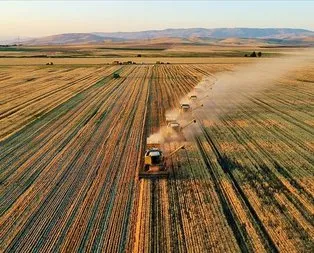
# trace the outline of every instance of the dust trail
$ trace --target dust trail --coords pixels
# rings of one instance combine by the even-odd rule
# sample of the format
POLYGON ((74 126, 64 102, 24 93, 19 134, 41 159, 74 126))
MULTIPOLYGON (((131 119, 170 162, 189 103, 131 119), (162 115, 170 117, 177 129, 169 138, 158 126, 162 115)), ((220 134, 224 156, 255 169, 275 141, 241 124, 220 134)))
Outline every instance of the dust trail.
POLYGON ((180 133, 167 126, 164 126, 160 128, 158 132, 150 135, 147 139, 147 144, 161 144, 173 142, 178 141, 182 141, 184 138, 180 133))
MULTIPOLYGON (((220 73, 216 75, 216 79, 212 78, 206 80, 213 83, 212 89, 208 89, 209 85, 205 86, 201 81, 200 86, 195 87, 195 92, 201 96, 207 96, 202 102, 204 104, 202 115, 206 115, 209 116, 214 114, 212 109, 217 109, 215 105, 224 108, 224 113, 229 112, 234 109, 239 104, 244 104, 248 102, 248 97, 254 96, 267 89, 272 89, 280 79, 286 76, 291 76, 296 70, 301 69, 308 65, 310 62, 314 62, 314 51, 309 49, 307 54, 302 54, 295 56, 284 57, 273 59, 257 59, 256 63, 250 65, 242 66, 235 68, 234 71, 220 73)), ((222 116, 223 112, 215 111, 217 117, 222 116)))
MULTIPOLYGON (((183 125, 195 117, 202 121, 213 121, 227 113, 235 109, 238 105, 248 103, 249 99, 246 97, 251 97, 267 89, 270 89, 275 86, 277 81, 284 76, 293 74, 293 72, 306 66, 310 61, 314 62, 314 50, 307 50, 307 53, 300 54, 296 56, 287 56, 274 59, 261 58, 253 59, 257 61, 253 64, 237 67, 232 71, 225 72, 214 75, 210 73, 202 79, 200 83, 188 94, 180 100, 180 103, 186 103, 191 105, 192 113, 188 114, 180 113, 179 109, 167 111, 165 116, 167 120, 174 120, 183 125), (191 96, 196 96, 197 100, 191 100, 191 96), (218 108, 224 108, 220 111, 218 108), (197 110, 192 110, 197 108, 197 110)), ((159 132, 149 137, 149 139, 162 143, 177 140, 178 136, 172 131, 169 139, 169 132, 167 127, 162 127, 159 132)), ((189 131, 183 131, 185 138, 189 139, 200 132, 198 127, 192 125, 188 127, 189 131)))
POLYGON ((264 61, 250 66, 237 67, 234 72, 218 74, 217 77, 217 81, 214 86, 211 94, 211 98, 208 102, 213 102, 217 104, 222 105, 226 108, 232 109, 228 102, 230 101, 234 101, 242 104, 247 102, 244 95, 252 96, 262 91, 273 87, 279 79, 293 71, 306 65, 307 61, 304 57, 287 57, 283 58, 264 61))
POLYGON ((313 50, 308 50, 308 54, 295 56, 277 58, 275 59, 256 59, 257 63, 250 65, 237 67, 234 71, 221 73, 216 75, 217 80, 214 85, 211 91, 202 90, 202 94, 209 92, 209 99, 204 100, 204 108, 209 108, 215 104, 222 106, 228 111, 233 109, 233 106, 229 103, 230 101, 242 104, 248 102, 245 96, 253 96, 266 89, 270 89, 274 87, 279 79, 285 76, 293 74, 295 70, 300 69, 307 65, 311 61, 313 61, 314 57, 313 50))

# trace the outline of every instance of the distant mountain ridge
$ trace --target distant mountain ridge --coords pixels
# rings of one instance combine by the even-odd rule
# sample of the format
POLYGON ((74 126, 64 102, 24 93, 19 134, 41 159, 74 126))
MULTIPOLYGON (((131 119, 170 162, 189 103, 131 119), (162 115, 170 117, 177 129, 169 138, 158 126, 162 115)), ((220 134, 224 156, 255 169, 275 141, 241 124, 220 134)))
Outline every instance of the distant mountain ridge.
POLYGON ((68 33, 66 34, 62 34, 47 36, 30 40, 25 41, 24 44, 37 45, 47 45, 68 44, 78 44, 99 43, 103 42, 106 40, 116 41, 114 40, 122 41, 119 39, 111 38, 107 38, 104 36, 97 35, 92 33, 68 33))
POLYGON ((107 40, 114 41, 141 40, 147 40, 161 38, 179 38, 183 39, 200 38, 226 39, 229 38, 254 39, 267 39, 290 40, 301 40, 308 37, 314 37, 314 32, 306 29, 282 28, 216 28, 212 29, 200 28, 188 28, 186 29, 175 29, 153 30, 134 32, 110 32, 112 33, 104 32, 80 33, 68 33, 55 35, 32 39, 33 40, 24 41, 25 44, 35 45, 44 44, 64 44, 97 43, 101 43, 107 40))
POLYGON ((152 30, 137 32, 120 32, 110 33, 96 32, 92 34, 101 36, 118 38, 123 39, 145 39, 149 38, 170 37, 188 38, 192 37, 215 38, 220 39, 233 37, 236 38, 276 38, 281 39, 285 37, 298 36, 314 36, 314 32, 309 30, 302 29, 284 28, 216 28, 212 29, 200 28, 189 28, 185 29, 172 29, 156 30, 152 30))

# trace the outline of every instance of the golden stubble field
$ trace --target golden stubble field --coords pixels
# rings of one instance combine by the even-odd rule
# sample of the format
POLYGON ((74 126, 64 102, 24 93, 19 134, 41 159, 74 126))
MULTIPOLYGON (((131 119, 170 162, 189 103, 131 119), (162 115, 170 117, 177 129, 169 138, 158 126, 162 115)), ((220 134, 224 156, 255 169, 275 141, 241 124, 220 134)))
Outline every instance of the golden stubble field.
POLYGON ((248 55, 254 51, 263 53, 263 58, 271 58, 277 56, 295 54, 299 54, 309 50, 305 48, 278 48, 266 47, 262 45, 248 45, 236 46, 228 45, 220 46, 201 44, 186 44, 173 41, 155 41, 151 44, 144 40, 142 43, 137 42, 121 43, 107 43, 103 45, 79 45, 33 46, 25 46, 2 48, 0 46, 0 65, 43 65, 50 61, 56 64, 110 64, 117 59, 121 62, 133 61, 139 64, 153 64, 158 61, 166 63, 207 63, 231 63, 238 64, 247 62, 248 63, 256 61, 258 59, 245 58, 244 55, 248 55))
MULTIPOLYGON (((115 61, 118 60, 122 62, 135 61, 139 65, 155 64, 158 61, 166 63, 177 64, 204 64, 208 63, 213 64, 237 64, 248 63, 253 62, 253 59, 241 57, 227 58, 228 57, 211 58, 197 57, 199 58, 187 57, 151 57, 145 58, 123 57, 119 58, 115 57, 109 57, 103 58, 99 57, 85 58, 39 58, 34 57, 30 58, 0 58, 0 65, 6 66, 9 65, 17 66, 34 65, 32 66, 40 65, 44 65, 49 62, 52 62, 56 65, 96 65, 111 64, 115 61)), ((265 59, 266 61, 269 59, 265 59)))
MULTIPOLYGON (((103 65, 84 62, 100 59, 81 59, 86 66, 75 65, 80 59, 58 59, 66 65, 43 66, 37 59, 4 59, 0 68, 0 122, 1 126, 0 157, 0 235, 1 239, 0 250, 6 252, 35 250, 44 252, 69 251, 193 252, 236 252, 240 251, 261 252, 273 251, 288 252, 311 252, 314 248, 313 150, 314 62, 308 63, 303 69, 297 68, 273 80, 273 84, 252 93, 242 89, 234 89, 222 101, 210 96, 211 90, 195 90, 204 80, 215 83, 222 72, 232 76, 238 65, 250 65, 253 59, 238 58, 192 59, 188 65, 183 58, 178 59, 178 64, 160 65, 103 65), (137 174, 142 162, 147 137, 159 131, 166 123, 165 115, 172 109, 178 108, 181 100, 190 92, 209 96, 204 102, 204 107, 194 112, 197 125, 185 131, 187 148, 171 158, 171 178, 158 180, 138 179, 137 174), (7 61, 20 61, 17 66, 8 66, 7 61), (34 61, 32 66, 23 65, 27 60, 34 61), (119 73, 120 78, 114 80, 113 73, 119 73)), ((175 149, 182 141, 163 142, 165 152, 175 149)))

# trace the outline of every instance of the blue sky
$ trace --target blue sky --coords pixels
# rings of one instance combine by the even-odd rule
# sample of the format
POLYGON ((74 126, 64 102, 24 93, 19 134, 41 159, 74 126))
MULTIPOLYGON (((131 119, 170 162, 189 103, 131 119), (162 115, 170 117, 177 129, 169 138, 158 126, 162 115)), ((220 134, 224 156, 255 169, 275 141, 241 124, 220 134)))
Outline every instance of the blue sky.
POLYGON ((104 32, 127 31, 136 31, 152 29, 200 27, 208 28, 227 27, 283 27, 302 28, 314 30, 314 2, 310 1, 198 1, 132 1, 127 1, 6 1, 1 1, 0 10, 0 36, 39 36, 71 32, 89 32, 100 31, 104 32))

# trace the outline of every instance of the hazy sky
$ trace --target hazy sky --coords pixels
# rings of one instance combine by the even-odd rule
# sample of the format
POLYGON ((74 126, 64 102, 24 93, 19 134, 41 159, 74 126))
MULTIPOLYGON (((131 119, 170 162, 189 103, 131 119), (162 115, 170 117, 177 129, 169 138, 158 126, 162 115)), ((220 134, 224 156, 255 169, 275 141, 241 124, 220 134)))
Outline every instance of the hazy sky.
POLYGON ((314 1, 211 1, 131 1, 25 1, 6 1, 0 0, 0 36, 38 36, 72 32, 91 32, 100 31, 104 32, 123 31, 137 31, 151 29, 179 28, 202 27, 206 28, 229 27, 283 27, 302 28, 314 30, 314 1))

